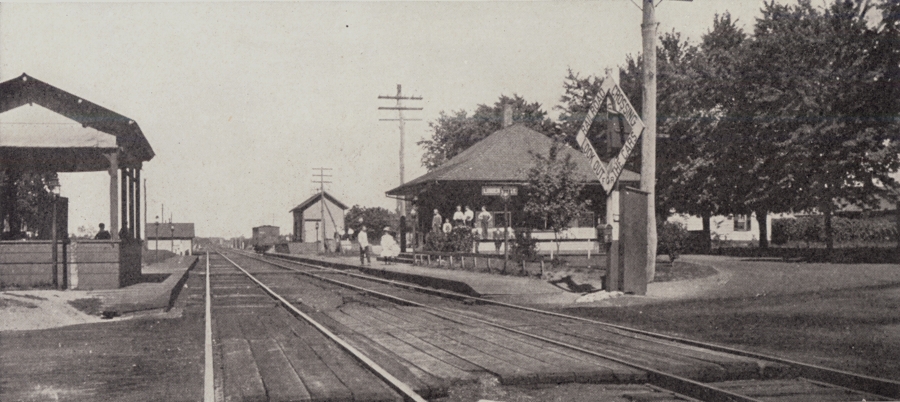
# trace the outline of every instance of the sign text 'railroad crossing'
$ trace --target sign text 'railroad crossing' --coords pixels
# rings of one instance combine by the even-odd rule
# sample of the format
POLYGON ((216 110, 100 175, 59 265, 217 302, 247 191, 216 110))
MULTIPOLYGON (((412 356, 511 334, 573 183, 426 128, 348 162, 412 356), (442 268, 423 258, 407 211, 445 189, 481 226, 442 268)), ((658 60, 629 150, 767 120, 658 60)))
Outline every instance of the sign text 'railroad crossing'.
POLYGON ((644 125, 636 111, 630 103, 622 90, 608 74, 602 83, 600 92, 592 104, 577 135, 576 140, 580 147, 584 156, 588 159, 592 170, 598 178, 605 191, 609 193, 618 179, 628 158, 644 129, 644 125), (622 115, 627 123, 631 126, 631 132, 617 156, 607 164, 603 163, 593 146, 587 137, 587 133, 594 119, 600 108, 606 102, 607 111, 622 115))

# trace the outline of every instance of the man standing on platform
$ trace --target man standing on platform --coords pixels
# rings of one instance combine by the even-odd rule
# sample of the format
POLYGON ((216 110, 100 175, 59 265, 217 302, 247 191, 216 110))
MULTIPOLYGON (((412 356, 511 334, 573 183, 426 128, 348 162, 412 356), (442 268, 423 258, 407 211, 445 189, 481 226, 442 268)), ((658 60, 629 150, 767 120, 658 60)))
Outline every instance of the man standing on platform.
POLYGON ((474 227, 474 217, 475 219, 474 211, 468 206, 466 206, 465 209, 464 216, 465 226, 468 227, 474 227))
POLYGON ((490 212, 486 211, 486 207, 482 206, 481 212, 477 216, 479 222, 481 226, 481 235, 482 239, 488 239, 488 231, 489 225, 492 219, 492 216, 490 212))
POLYGON ((438 210, 439 209, 434 209, 434 215, 432 221, 432 232, 437 232, 441 231, 443 220, 443 219, 438 210))
POLYGON ((360 265, 364 265, 365 261, 368 261, 369 265, 371 265, 371 261, 369 253, 369 244, 367 236, 366 227, 364 224, 361 228, 357 238, 359 244, 360 252, 360 265))

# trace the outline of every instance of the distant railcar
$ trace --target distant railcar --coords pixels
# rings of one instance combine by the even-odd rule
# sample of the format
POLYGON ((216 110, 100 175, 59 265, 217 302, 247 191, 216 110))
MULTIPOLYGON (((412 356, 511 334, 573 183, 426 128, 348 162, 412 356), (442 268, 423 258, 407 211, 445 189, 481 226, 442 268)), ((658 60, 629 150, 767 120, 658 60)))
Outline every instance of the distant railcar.
POLYGON ((281 242, 279 227, 267 225, 256 227, 253 228, 253 234, 251 244, 257 253, 262 253, 281 242))

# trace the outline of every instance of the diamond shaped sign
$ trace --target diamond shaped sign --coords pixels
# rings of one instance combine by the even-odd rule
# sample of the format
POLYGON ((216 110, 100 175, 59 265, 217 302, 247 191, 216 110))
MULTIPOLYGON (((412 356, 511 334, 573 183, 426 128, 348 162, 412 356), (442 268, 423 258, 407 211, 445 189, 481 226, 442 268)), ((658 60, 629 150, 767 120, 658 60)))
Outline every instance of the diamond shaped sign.
POLYGON ((621 89, 608 74, 602 83, 600 92, 592 104, 576 137, 577 142, 581 148, 583 154, 589 161, 591 169, 597 176, 605 191, 609 193, 618 179, 628 158, 644 129, 644 125, 637 113, 621 89), (587 136, 588 131, 594 118, 605 101, 607 111, 622 115, 627 123, 631 126, 631 133, 625 141, 618 155, 607 164, 603 163, 587 136))

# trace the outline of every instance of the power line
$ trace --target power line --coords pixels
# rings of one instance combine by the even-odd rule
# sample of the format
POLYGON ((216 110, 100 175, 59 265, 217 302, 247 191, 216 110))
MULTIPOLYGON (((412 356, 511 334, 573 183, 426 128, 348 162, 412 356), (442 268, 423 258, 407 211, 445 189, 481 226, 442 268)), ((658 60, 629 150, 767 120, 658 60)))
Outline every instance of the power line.
MULTIPOLYGON (((402 91, 402 86, 398 83, 396 96, 378 96, 378 99, 389 99, 396 100, 396 107, 379 107, 378 110, 398 110, 399 119, 378 119, 381 121, 399 121, 400 137, 399 165, 400 171, 400 185, 405 184, 404 175, 404 151, 405 135, 404 131, 405 121, 421 121, 421 119, 408 119, 404 117, 403 111, 423 110, 423 107, 405 107, 402 103, 403 100, 422 100, 422 97, 410 96, 403 96, 402 91)), ((404 200, 398 199, 398 210, 401 216, 405 216, 405 204, 404 200)))

